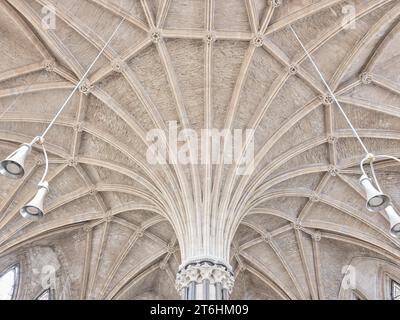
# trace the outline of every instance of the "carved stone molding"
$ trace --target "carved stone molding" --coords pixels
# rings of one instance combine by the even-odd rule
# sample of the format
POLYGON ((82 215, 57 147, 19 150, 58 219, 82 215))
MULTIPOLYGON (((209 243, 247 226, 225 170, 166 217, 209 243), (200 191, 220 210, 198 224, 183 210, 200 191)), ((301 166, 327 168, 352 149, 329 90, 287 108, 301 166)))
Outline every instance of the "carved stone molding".
POLYGON ((313 239, 317 242, 321 241, 322 236, 320 231, 316 231, 312 236, 313 239))
POLYGON ((261 47, 263 45, 264 41, 263 36, 261 35, 257 35, 254 39, 253 37, 252 44, 256 47, 261 47))
POLYGON ((85 80, 79 88, 79 91, 84 94, 87 95, 88 95, 93 88, 93 86, 87 79, 86 82, 85 80))
POLYGON ((78 133, 82 132, 83 130, 83 124, 80 122, 76 123, 73 126, 73 130, 78 133))
POLYGON ((143 237, 144 235, 144 230, 141 228, 140 228, 136 230, 136 237, 139 239, 143 237))
POLYGON ((55 60, 45 60, 43 63, 43 65, 44 69, 48 72, 53 72, 55 68, 56 64, 55 60))
POLYGON ((296 230, 301 230, 302 228, 301 222, 298 218, 293 224, 293 228, 296 230))
POLYGON ((316 203, 320 201, 320 197, 318 193, 314 192, 311 196, 310 198, 311 202, 316 203))
POLYGON ((328 106, 333 104, 334 100, 332 96, 328 93, 327 94, 320 96, 320 100, 324 105, 328 106))
POLYGON ((277 7, 281 6, 282 2, 281 0, 270 0, 269 2, 272 7, 277 8, 277 7))
POLYGON ((69 160, 68 158, 67 165, 71 167, 76 167, 78 163, 76 159, 74 158, 70 158, 69 160))
POLYGON ((159 30, 153 30, 151 33, 150 37, 152 42, 154 43, 158 43, 161 39, 161 34, 159 30))
POLYGON ((88 191, 88 195, 91 196, 95 196, 97 193, 98 192, 96 188, 94 187, 90 187, 92 188, 88 191))
POLYGON ((270 242, 271 244, 272 239, 272 235, 270 233, 266 233, 262 235, 262 237, 263 241, 264 241, 269 244, 270 242))
POLYGON ((337 138, 334 136, 328 136, 327 140, 329 144, 333 144, 337 143, 337 138))
POLYGON ((123 72, 126 66, 126 64, 122 59, 118 58, 115 59, 111 61, 111 66, 113 70, 114 71, 119 73, 123 72))
POLYGON ((35 159, 36 166, 40 167, 41 166, 44 164, 43 159, 42 159, 38 157, 38 158, 35 159))
POLYGON ((200 298, 217 299, 215 300, 223 299, 225 300, 232 291, 234 283, 234 277, 229 267, 221 264, 217 264, 211 261, 202 260, 192 263, 190 263, 180 269, 177 275, 176 282, 176 289, 181 293, 183 298, 188 300, 200 298), (195 292, 201 289, 201 292, 195 292), (186 294, 182 293, 186 290, 186 294))
POLYGON ((328 169, 328 173, 332 176, 334 177, 338 175, 338 169, 334 166, 330 166, 328 169))
POLYGON ((216 41, 216 40, 215 36, 211 33, 208 33, 205 37, 205 42, 209 45, 216 41))
POLYGON ((288 67, 288 71, 290 75, 296 75, 298 73, 298 69, 297 65, 291 65, 288 67))
POLYGON ((364 84, 371 84, 373 79, 371 74, 367 72, 363 72, 360 76, 361 82, 364 84))

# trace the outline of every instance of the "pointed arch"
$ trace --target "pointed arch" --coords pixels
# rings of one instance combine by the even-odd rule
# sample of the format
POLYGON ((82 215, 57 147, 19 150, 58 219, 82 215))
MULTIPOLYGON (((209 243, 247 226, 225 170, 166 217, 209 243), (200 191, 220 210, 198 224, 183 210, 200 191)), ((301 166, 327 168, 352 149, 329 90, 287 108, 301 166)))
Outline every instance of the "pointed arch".
POLYGON ((54 291, 49 288, 44 290, 34 299, 37 300, 54 300, 54 291))
POLYGON ((19 271, 20 269, 19 264, 16 264, 6 269, 1 273, 0 274, 0 300, 15 300, 18 292, 19 276, 20 272, 19 271))

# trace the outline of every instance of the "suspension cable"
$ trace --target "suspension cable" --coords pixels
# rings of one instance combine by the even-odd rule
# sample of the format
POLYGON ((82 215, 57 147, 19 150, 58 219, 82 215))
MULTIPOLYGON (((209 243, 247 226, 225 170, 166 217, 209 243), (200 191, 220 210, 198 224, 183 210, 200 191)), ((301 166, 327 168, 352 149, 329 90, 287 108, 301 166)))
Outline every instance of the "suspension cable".
POLYGON ((74 88, 73 90, 60 108, 59 110, 51 122, 45 130, 41 135, 40 137, 43 138, 47 135, 48 132, 52 127, 57 119, 63 111, 75 93, 82 84, 93 67, 99 59, 105 50, 114 38, 117 33, 122 25, 125 21, 127 17, 125 15, 106 43, 88 68, 80 80, 74 88))
POLYGON ((289 26, 295 37, 303 49, 307 56, 310 61, 314 67, 322 81, 328 90, 329 93, 334 100, 347 122, 354 134, 357 139, 367 155, 369 153, 368 149, 364 143, 353 125, 339 102, 336 97, 332 90, 325 79, 324 78, 318 67, 314 61, 312 57, 304 45, 295 31, 291 25, 289 25, 289 26))
POLYGON ((48 156, 46 150, 44 146, 44 144, 42 144, 42 148, 45 160, 45 170, 43 174, 42 178, 39 183, 39 185, 43 184, 45 181, 48 171, 49 165, 48 156))
POLYGON ((28 145, 31 147, 37 143, 41 145, 43 152, 45 160, 45 170, 41 180, 40 179, 39 185, 44 184, 48 171, 49 165, 47 152, 44 145, 44 139, 49 131, 53 126, 58 118, 70 101, 76 92, 84 82, 87 76, 100 58, 115 36, 127 18, 127 15, 125 15, 113 32, 98 54, 88 68, 81 78, 65 101, 56 114, 50 123, 40 136, 36 136, 28 145))

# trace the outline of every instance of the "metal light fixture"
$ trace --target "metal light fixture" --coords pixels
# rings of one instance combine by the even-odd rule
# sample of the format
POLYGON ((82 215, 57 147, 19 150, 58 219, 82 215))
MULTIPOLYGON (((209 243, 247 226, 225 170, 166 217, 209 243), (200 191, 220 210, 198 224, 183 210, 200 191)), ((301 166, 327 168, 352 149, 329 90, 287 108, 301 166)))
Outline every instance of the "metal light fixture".
POLYGON ((395 210, 392 205, 389 205, 385 210, 386 213, 388 217, 390 224, 390 233, 393 237, 400 238, 400 217, 395 210))
POLYGON ((39 188, 35 196, 30 202, 20 209, 20 214, 25 218, 34 221, 36 221, 40 219, 44 216, 44 201, 46 196, 49 191, 49 186, 47 181, 46 181, 39 183, 38 188, 39 188))
POLYGON ((291 25, 289 27, 295 37, 318 74, 338 108, 340 112, 341 112, 356 138, 365 152, 367 156, 361 160, 360 166, 362 174, 360 179, 360 183, 363 187, 366 193, 367 201, 366 205, 368 210, 375 212, 380 211, 384 209, 389 218, 390 224, 390 233, 396 237, 400 237, 400 218, 391 204, 389 196, 385 195, 380 187, 379 183, 374 170, 374 161, 378 159, 389 159, 394 160, 400 163, 400 159, 393 156, 383 155, 375 155, 370 153, 346 113, 319 69, 311 55, 291 25), (368 160, 371 170, 373 180, 369 178, 364 168, 364 163, 368 160))
POLYGON ((360 179, 360 184, 364 187, 365 193, 366 191, 367 201, 366 206, 369 211, 376 212, 380 211, 386 208, 387 208, 390 203, 390 198, 374 187, 370 178, 365 174, 363 174, 360 179))
POLYGON ((45 179, 48 171, 48 158, 46 150, 44 146, 44 140, 43 136, 37 136, 28 144, 24 144, 4 160, 0 164, 0 174, 13 179, 18 179, 23 177, 25 173, 24 165, 27 157, 30 153, 34 144, 38 144, 41 145, 45 159, 45 170, 42 178, 38 185, 39 188, 34 198, 26 205, 20 209, 20 214, 25 218, 36 221, 43 217, 44 213, 43 206, 45 197, 49 191, 49 187, 48 183, 45 179))
POLYGON ((49 190, 49 184, 45 180, 48 170, 48 160, 47 153, 44 146, 44 138, 55 123, 57 119, 66 107, 76 92, 81 86, 96 63, 100 58, 119 30, 127 17, 126 15, 118 25, 108 40, 93 61, 67 98, 61 106, 56 114, 50 123, 40 136, 35 137, 30 144, 24 144, 13 153, 0 163, 0 174, 10 178, 17 179, 22 178, 25 173, 24 164, 27 157, 30 153, 33 145, 37 143, 37 144, 41 145, 45 159, 45 171, 41 180, 38 185, 38 191, 31 201, 20 209, 20 213, 24 218, 36 221, 40 219, 44 216, 44 204, 45 198, 49 190))
POLYGON ((25 173, 24 164, 27 157, 30 153, 32 148, 30 144, 22 144, 21 147, 8 156, 5 160, 1 161, 0 166, 0 174, 9 178, 14 179, 19 179, 23 177, 25 173))
POLYGON ((20 214, 25 218, 34 221, 40 220, 44 215, 44 201, 46 196, 49 191, 49 183, 45 180, 48 172, 48 167, 49 163, 47 153, 43 143, 44 143, 43 137, 36 137, 33 141, 41 144, 42 149, 45 160, 45 170, 42 177, 38 185, 38 190, 36 194, 32 200, 27 204, 20 209, 20 214))

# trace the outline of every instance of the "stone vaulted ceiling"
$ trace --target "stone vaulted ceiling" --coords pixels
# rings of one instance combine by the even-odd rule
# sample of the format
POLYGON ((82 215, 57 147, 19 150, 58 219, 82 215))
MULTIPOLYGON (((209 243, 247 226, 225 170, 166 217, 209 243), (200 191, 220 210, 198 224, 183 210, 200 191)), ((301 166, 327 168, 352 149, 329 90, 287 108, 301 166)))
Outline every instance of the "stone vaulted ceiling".
MULTIPOLYGON (((276 6, 265 0, 0 0, 0 154, 3 159, 19 145, 41 133, 125 14, 129 16, 83 85, 47 136, 46 143, 50 156, 50 189, 45 218, 39 222, 26 221, 19 214, 18 209, 33 196, 43 170, 42 156, 38 148, 28 160, 26 177, 16 182, 0 178, 0 268, 20 256, 28 274, 37 262, 36 256, 59 262, 60 298, 97 299, 180 298, 173 287, 179 264, 197 250, 229 259, 237 278, 232 298, 334 299, 338 297, 343 267, 356 257, 368 256, 398 264, 400 260, 400 242, 389 235, 385 215, 368 213, 357 181, 360 174, 358 166, 363 152, 336 106, 326 99, 326 90, 288 28, 291 23, 312 54, 370 151, 400 156, 400 3, 396 0, 355 0, 354 28, 343 28, 343 7, 350 1, 332 0, 287 0, 276 6), (165 129, 169 121, 178 121, 181 128, 215 128, 256 129, 255 142, 256 168, 251 176, 235 176, 233 166, 150 165, 146 160, 146 133, 153 128, 165 129), (42 6, 55 5, 57 17, 55 30, 42 30, 42 6)), ((378 177, 399 208, 399 168, 392 162, 382 162, 377 167, 378 177)))

